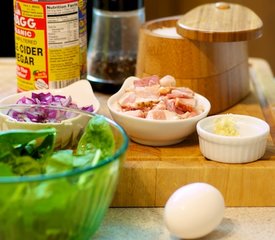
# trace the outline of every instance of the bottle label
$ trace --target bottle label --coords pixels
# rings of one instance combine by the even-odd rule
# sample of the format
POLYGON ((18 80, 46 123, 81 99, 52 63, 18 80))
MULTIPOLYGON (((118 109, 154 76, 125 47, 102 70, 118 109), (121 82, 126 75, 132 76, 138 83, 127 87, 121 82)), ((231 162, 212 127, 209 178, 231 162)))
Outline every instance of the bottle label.
POLYGON ((63 87, 86 76, 86 68, 86 0, 71 0, 34 2, 31 0, 14 0, 15 45, 16 59, 17 65, 16 70, 18 91, 24 91, 36 89, 58 88, 63 87))

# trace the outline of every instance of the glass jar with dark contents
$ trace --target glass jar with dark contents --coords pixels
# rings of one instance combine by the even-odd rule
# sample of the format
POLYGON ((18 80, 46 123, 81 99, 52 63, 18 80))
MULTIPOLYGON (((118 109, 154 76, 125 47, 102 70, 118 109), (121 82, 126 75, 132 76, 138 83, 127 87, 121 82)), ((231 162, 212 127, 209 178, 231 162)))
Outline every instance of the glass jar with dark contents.
POLYGON ((105 92, 114 92, 118 90, 127 77, 135 75, 137 50, 138 44, 138 36, 140 25, 145 22, 144 4, 143 0, 94 0, 93 5, 93 15, 92 30, 89 43, 87 60, 88 66, 87 73, 87 78, 95 90, 105 92))

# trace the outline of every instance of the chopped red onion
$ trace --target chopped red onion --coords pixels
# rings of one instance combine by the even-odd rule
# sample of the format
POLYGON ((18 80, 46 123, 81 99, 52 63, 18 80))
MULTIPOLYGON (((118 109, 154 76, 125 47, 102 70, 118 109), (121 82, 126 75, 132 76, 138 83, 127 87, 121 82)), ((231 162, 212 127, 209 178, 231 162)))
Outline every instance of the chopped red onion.
MULTIPOLYGON (((43 106, 39 106, 41 107, 29 108, 21 112, 17 110, 16 111, 11 109, 8 113, 8 115, 20 122, 34 122, 38 123, 57 122, 71 118, 75 116, 72 112, 69 116, 68 113, 61 110, 56 110, 44 108, 43 106)), ((26 104, 51 106, 55 106, 71 108, 78 109, 89 112, 93 112, 94 110, 93 105, 81 107, 79 108, 76 104, 72 102, 71 96, 67 97, 62 95, 53 95, 50 93, 32 93, 32 97, 27 97, 25 96, 18 100, 16 104, 26 104)))

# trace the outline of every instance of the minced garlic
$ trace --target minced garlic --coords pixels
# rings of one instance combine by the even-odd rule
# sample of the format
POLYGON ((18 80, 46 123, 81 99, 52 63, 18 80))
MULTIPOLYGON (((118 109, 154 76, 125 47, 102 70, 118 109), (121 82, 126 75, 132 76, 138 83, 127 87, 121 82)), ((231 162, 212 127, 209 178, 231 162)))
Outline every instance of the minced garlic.
POLYGON ((214 133, 217 134, 227 136, 239 136, 239 133, 237 127, 236 122, 234 118, 231 114, 227 114, 229 115, 226 115, 216 119, 214 127, 214 133))

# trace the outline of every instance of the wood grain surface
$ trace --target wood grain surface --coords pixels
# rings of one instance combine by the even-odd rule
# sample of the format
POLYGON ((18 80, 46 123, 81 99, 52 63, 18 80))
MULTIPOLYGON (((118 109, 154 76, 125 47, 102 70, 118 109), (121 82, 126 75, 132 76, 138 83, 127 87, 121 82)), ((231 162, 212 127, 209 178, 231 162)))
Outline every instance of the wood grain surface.
POLYGON ((178 32, 183 36, 189 39, 201 41, 214 42, 222 42, 245 41, 259 38, 262 34, 263 22, 253 11, 246 7, 238 4, 219 2, 217 3, 205 4, 197 7, 186 13, 180 20, 178 24, 178 32))
MULTIPOLYGON (((179 144, 168 147, 153 147, 145 146, 130 142, 129 147, 116 194, 111 206, 124 207, 128 206, 147 207, 164 206, 170 195, 178 188, 186 184, 193 182, 206 182, 212 184, 220 190, 224 197, 227 206, 275 206, 275 184, 272 182, 275 177, 275 118, 274 114, 275 100, 275 83, 268 63, 264 59, 249 58, 250 67, 251 93, 244 99, 224 112, 250 115, 266 120, 271 127, 271 131, 265 155, 259 160, 251 163, 243 164, 227 164, 210 161, 204 158, 199 151, 197 134, 195 133, 179 144)), ((16 92, 15 67, 15 63, 14 59, 0 59, 0 70, 1 74, 0 83, 0 98, 16 92)), ((95 93, 101 103, 101 108, 100 113, 110 117, 106 102, 109 96, 101 93, 95 93)))
POLYGON ((144 24, 140 30, 139 41, 139 46, 137 68, 137 75, 148 74, 155 74, 164 75, 168 72, 176 78, 183 79, 190 78, 188 79, 209 77, 221 74, 248 60, 247 43, 245 42, 222 42, 212 43, 200 41, 190 41, 188 38, 176 37, 169 32, 169 29, 176 28, 176 24, 180 17, 181 16, 176 17, 169 17, 150 21, 144 24), (166 28, 168 32, 163 35, 156 34, 155 31, 166 28))

